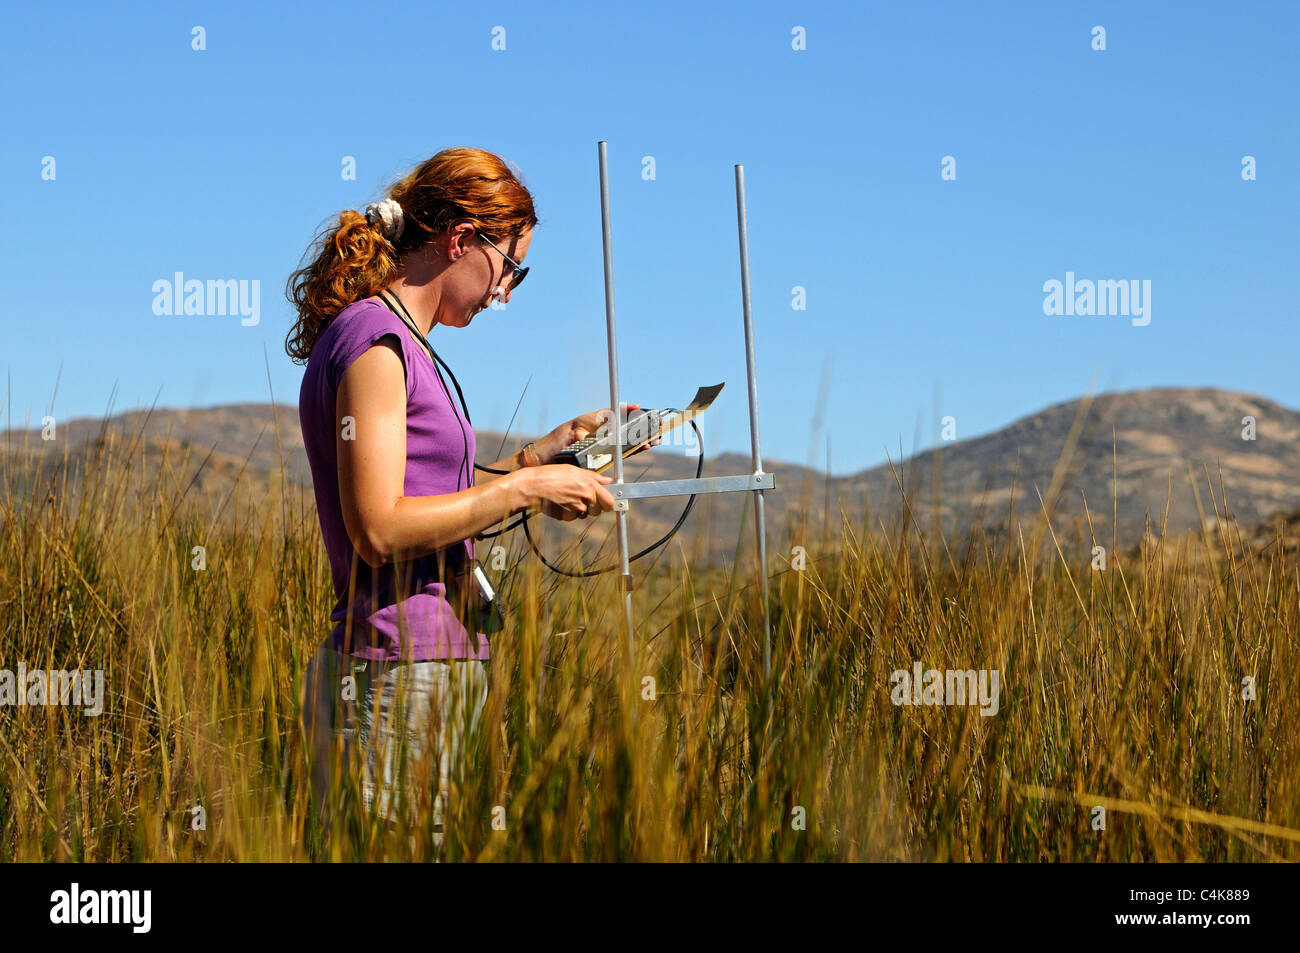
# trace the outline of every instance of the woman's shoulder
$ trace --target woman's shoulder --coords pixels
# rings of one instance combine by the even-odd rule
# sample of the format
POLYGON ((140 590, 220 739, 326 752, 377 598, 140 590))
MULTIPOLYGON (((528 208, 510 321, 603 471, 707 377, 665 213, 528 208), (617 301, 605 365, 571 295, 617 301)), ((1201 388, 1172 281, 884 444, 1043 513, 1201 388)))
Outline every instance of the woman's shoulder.
POLYGON ((380 300, 372 297, 359 300, 345 307, 330 324, 330 328, 337 328, 339 333, 353 332, 378 326, 389 327, 403 327, 402 321, 380 300))
POLYGON ((406 360, 406 330, 402 321, 378 299, 366 298, 348 305, 335 317, 318 341, 329 369, 328 374, 332 385, 337 386, 337 381, 356 358, 386 335, 391 334, 397 339, 399 356, 406 360))
POLYGON ((379 299, 367 298, 350 304, 340 311, 324 330, 318 341, 326 355, 331 357, 349 353, 360 341, 374 341, 375 335, 390 332, 400 337, 405 325, 379 299))

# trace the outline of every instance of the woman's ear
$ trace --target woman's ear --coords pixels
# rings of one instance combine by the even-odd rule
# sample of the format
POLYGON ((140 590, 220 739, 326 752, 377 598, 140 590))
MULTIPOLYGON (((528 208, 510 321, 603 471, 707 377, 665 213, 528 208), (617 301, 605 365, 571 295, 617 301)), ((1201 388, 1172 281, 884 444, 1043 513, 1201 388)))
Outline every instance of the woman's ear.
POLYGON ((450 230, 447 239, 447 253, 450 260, 454 261, 463 255, 467 249, 467 245, 474 233, 473 227, 467 223, 461 223, 450 230))

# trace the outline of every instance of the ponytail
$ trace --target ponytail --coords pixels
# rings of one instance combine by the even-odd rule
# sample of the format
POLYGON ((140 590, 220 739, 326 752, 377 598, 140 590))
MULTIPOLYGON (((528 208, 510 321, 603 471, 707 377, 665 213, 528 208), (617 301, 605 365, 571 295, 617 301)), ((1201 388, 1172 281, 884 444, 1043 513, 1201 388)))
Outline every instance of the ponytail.
POLYGON ((402 258, 460 222, 470 222, 490 239, 519 234, 538 223, 530 192, 500 157, 480 149, 456 148, 442 151, 426 161, 391 188, 387 196, 401 206, 404 226, 394 242, 384 237, 384 222, 377 218, 373 224, 360 211, 344 210, 335 225, 326 227, 307 252, 311 261, 291 274, 285 292, 299 316, 286 338, 285 351, 296 363, 306 363, 314 345, 329 323, 347 306, 374 295, 390 284, 400 271, 402 258))

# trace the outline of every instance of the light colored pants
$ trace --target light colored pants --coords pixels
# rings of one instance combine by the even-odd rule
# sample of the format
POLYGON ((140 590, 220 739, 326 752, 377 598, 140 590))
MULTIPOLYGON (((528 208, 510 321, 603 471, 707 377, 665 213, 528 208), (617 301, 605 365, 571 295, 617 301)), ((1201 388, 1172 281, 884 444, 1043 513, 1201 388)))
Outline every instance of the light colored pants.
POLYGON ((304 684, 303 729, 310 751, 312 784, 324 818, 330 794, 341 783, 341 772, 354 769, 361 755, 361 787, 365 808, 375 807, 379 815, 394 823, 403 810, 409 823, 421 826, 431 794, 435 845, 440 845, 453 764, 459 773, 466 746, 480 727, 488 689, 487 662, 472 660, 423 661, 406 663, 369 661, 339 654, 327 637, 308 664, 304 684))

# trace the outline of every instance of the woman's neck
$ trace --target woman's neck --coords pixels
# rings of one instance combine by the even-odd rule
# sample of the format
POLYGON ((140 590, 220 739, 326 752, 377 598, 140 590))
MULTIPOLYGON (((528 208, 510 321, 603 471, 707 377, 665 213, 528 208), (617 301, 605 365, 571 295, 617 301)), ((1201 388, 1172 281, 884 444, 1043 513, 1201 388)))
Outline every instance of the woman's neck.
POLYGON ((410 317, 423 335, 427 338, 431 333, 439 302, 439 298, 436 288, 432 282, 421 285, 407 285, 404 278, 398 278, 386 288, 389 294, 397 298, 400 306, 404 306, 410 317))

